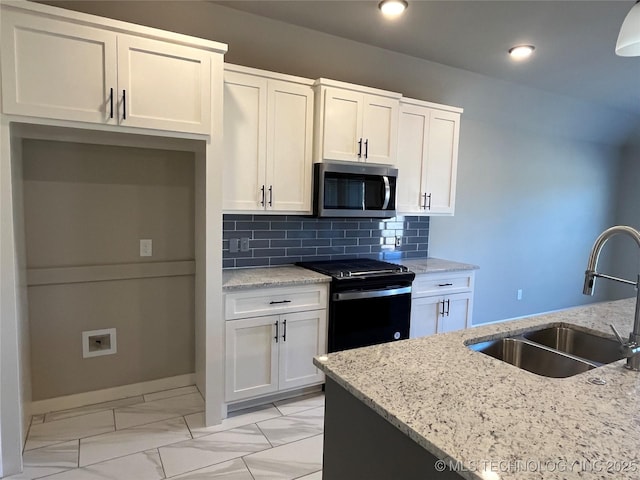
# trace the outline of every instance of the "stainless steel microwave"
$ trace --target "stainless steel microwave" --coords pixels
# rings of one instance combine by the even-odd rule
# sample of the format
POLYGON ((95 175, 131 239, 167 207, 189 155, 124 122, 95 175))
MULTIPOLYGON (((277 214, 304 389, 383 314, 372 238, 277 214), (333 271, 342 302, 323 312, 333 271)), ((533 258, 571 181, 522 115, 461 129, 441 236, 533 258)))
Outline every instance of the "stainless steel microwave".
POLYGON ((314 214, 319 217, 369 217, 386 218, 396 216, 396 184, 398 170, 389 166, 350 162, 324 162, 314 164, 314 214))

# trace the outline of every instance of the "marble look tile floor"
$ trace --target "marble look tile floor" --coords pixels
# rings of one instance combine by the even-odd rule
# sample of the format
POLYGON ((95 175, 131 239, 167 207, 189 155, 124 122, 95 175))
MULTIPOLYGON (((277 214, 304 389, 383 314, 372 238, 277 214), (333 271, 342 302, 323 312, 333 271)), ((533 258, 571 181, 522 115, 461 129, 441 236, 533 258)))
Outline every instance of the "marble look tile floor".
POLYGON ((150 480, 172 479, 193 480, 321 480, 323 440, 324 395, 320 392, 234 412, 219 425, 204 427, 204 402, 196 387, 191 386, 36 416, 32 419, 23 456, 24 470, 21 474, 6 477, 2 480, 150 480))

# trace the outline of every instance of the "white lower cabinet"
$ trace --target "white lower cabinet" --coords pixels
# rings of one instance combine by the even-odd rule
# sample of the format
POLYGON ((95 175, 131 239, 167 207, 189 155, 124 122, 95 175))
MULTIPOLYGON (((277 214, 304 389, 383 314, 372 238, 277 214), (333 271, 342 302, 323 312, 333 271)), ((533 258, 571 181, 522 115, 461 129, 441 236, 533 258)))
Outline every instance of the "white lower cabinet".
MULTIPOLYGON (((226 360, 225 401, 231 402, 258 397, 282 391, 323 383, 324 374, 312 364, 312 357, 326 353, 327 323, 327 309, 318 309, 230 320, 226 320, 226 360)), ((261 289, 241 294, 250 302, 251 297, 264 298, 266 289, 261 289)), ((282 309, 285 304, 273 302, 274 310, 282 309)), ((279 289, 278 297, 286 298, 283 289, 279 289)), ((326 299, 326 287, 322 286, 322 298, 326 299)), ((291 288, 292 299, 296 293, 296 288, 291 288)), ((239 294, 232 294, 235 302, 239 294)))
POLYGON ((473 286, 475 272, 455 272, 444 274, 417 274, 412 291, 411 321, 410 328, 410 339, 468 328, 471 324, 473 303, 473 286))

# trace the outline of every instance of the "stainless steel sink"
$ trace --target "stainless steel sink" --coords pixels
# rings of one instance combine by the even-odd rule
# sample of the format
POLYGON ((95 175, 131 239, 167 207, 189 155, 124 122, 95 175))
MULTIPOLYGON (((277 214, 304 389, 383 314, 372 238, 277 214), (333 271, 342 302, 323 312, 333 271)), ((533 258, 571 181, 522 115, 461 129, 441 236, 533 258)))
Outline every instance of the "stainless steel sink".
POLYGON ((622 359, 624 356, 620 348, 620 343, 615 340, 601 337, 579 330, 565 326, 559 326, 526 333, 522 335, 525 339, 573 355, 602 364, 607 364, 622 359))
POLYGON ((619 343, 611 339, 589 333, 569 325, 561 325, 523 333, 516 336, 471 344, 469 348, 528 371, 545 377, 564 378, 572 376, 624 358, 619 343))
POLYGON ((497 340, 474 344, 469 346, 472 350, 478 351, 528 371, 545 377, 564 378, 588 371, 597 366, 587 362, 552 350, 518 338, 506 338, 497 340))

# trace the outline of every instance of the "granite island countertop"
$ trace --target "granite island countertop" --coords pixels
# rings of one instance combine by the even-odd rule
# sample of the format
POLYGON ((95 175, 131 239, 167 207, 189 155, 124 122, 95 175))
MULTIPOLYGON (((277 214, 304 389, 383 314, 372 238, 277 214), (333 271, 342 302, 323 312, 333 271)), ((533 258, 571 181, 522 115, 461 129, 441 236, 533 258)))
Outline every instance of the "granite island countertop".
POLYGON ((481 268, 476 265, 431 257, 427 258, 393 260, 392 263, 396 263, 405 266, 415 273, 417 274, 432 273, 443 273, 460 271, 475 270, 481 268))
POLYGON ((640 476, 640 373, 623 369, 624 360, 567 378, 559 379, 542 377, 469 349, 466 343, 497 338, 559 323, 575 324, 610 337, 608 323, 614 322, 624 336, 631 330, 636 299, 600 303, 520 320, 475 327, 467 330, 334 353, 313 361, 328 376, 434 456, 464 467, 457 473, 463 478, 473 480, 590 479, 638 480, 640 476), (606 385, 595 385, 587 381, 593 377, 604 378, 606 385))

